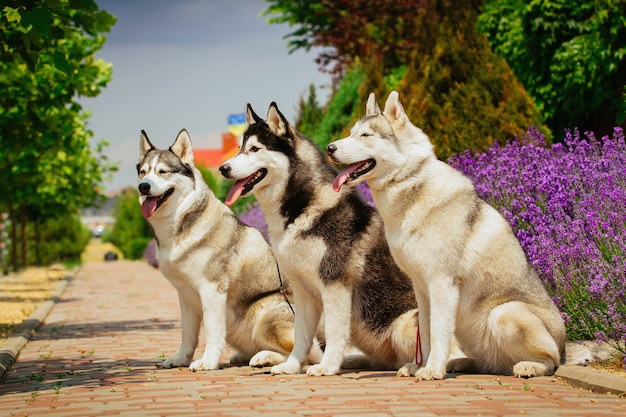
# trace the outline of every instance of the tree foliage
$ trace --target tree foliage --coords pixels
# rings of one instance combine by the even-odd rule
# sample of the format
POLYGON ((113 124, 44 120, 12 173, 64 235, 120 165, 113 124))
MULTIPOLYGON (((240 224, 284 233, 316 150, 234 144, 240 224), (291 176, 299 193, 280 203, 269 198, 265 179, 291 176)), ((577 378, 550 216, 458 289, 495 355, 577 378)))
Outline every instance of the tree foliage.
MULTIPOLYGON (((467 149, 483 149, 496 141, 504 142, 527 130, 528 126, 535 124, 545 131, 535 105, 503 59, 492 52, 484 36, 479 35, 475 27, 478 10, 477 2, 455 2, 451 0, 431 0, 423 3, 417 13, 414 9, 403 18, 403 22, 412 17, 413 30, 411 35, 412 49, 404 52, 400 65, 388 68, 388 61, 380 60, 375 52, 362 56, 353 57, 349 70, 335 87, 335 91, 325 109, 324 117, 317 128, 308 133, 319 146, 325 146, 329 141, 348 134, 350 126, 363 114, 363 107, 370 93, 374 92, 379 100, 383 101, 393 88, 400 92, 403 105, 412 121, 430 135, 439 158, 445 158, 467 149)), ((350 33, 355 38, 359 33, 350 33)))
POLYGON ((100 33, 108 31, 115 20, 113 16, 98 8, 93 0, 56 0, 52 1, 24 0, 0 0, 0 7, 0 155, 0 174, 5 182, 0 204, 0 208, 12 214, 12 265, 17 268, 17 243, 21 238, 22 264, 26 263, 27 222, 73 213, 92 202, 98 196, 98 187, 108 173, 116 168, 102 155, 104 140, 91 149, 89 141, 94 134, 86 128, 87 115, 75 99, 79 96, 96 96, 111 78, 111 65, 93 56, 104 45, 105 39, 100 33))
POLYGON ((264 13, 270 23, 297 26, 296 30, 286 36, 291 52, 301 48, 307 50, 313 47, 320 47, 324 48, 316 60, 322 69, 341 77, 357 57, 374 56, 385 63, 385 68, 394 68, 405 62, 411 50, 416 46, 417 34, 413 19, 417 15, 423 12, 428 0, 316 0, 309 1, 293 0, 266 0, 271 4, 264 13))
POLYGON ((626 106, 622 98, 626 81, 626 0, 598 0, 594 1, 576 0, 486 0, 478 27, 486 33, 493 48, 507 60, 516 75, 534 99, 553 131, 560 136, 564 129, 577 127, 595 131, 599 134, 609 133, 615 124, 622 125, 626 122, 626 106))
POLYGON ((323 110, 317 100, 317 96, 315 87, 312 83, 309 87, 308 99, 303 95, 301 95, 299 100, 298 107, 299 112, 296 118, 295 126, 298 130, 306 135, 315 131, 323 118, 323 110))
POLYGON ((74 39, 77 34, 86 34, 94 38, 98 38, 100 33, 108 32, 115 23, 117 18, 103 10, 99 10, 94 0, 3 0, 0 3, 0 10, 2 21, 0 28, 0 38, 2 42, 0 53, 1 61, 20 62, 25 63, 30 71, 35 71, 43 66, 48 65, 65 74, 70 75, 74 68, 70 55, 72 51, 59 48, 59 46, 71 46, 64 41, 74 39))
POLYGON ((430 1, 426 10, 416 22, 420 35, 406 72, 398 88, 404 105, 411 120, 428 134, 434 143, 437 155, 444 159, 467 149, 482 150, 496 141, 504 142, 526 131, 529 125, 539 125, 542 131, 547 131, 533 101, 514 75, 505 60, 492 52, 484 36, 478 33, 475 26, 479 8, 472 6, 465 6, 452 0, 430 1))

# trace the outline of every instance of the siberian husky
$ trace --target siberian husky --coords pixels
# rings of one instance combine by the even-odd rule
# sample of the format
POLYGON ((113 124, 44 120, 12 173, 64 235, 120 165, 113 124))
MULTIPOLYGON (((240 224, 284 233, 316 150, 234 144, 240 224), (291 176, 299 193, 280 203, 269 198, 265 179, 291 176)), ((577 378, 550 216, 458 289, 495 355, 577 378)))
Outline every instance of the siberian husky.
POLYGON ((382 222, 376 211, 364 202, 354 189, 347 189, 338 194, 332 191, 332 182, 337 172, 319 148, 290 126, 275 104, 271 103, 266 122, 255 114, 250 105, 247 106, 247 127, 239 153, 223 164, 220 169, 224 177, 235 180, 225 204, 232 204, 239 196, 254 193, 267 219, 271 245, 281 270, 291 282, 297 307, 295 321, 295 346, 287 361, 272 368, 271 374, 299 373, 321 317, 326 339, 326 346, 321 362, 308 368, 307 375, 334 375, 354 357, 344 359, 345 349, 349 343, 366 355, 368 366, 396 370, 414 359, 418 319, 417 307, 410 280, 394 263, 384 238, 382 222))
POLYGON ((343 185, 353 185, 367 179, 375 202, 384 222, 385 234, 393 256, 400 267, 412 279, 420 309, 420 326, 426 367, 406 366, 399 371, 399 375, 414 375, 419 380, 442 379, 450 371, 496 373, 526 377, 552 374, 563 358, 566 335, 563 322, 559 312, 525 255, 509 224, 497 211, 478 197, 470 180, 437 158, 428 137, 410 122, 394 90, 389 96, 382 114, 372 93, 366 104, 366 115, 353 126, 349 137, 333 142, 327 146, 327 154, 337 163, 350 165, 334 179, 333 187, 338 192, 343 185), (455 335, 467 358, 447 361, 449 341, 455 335))
MULTIPOLYGON (((230 359, 231 363, 248 363, 252 366, 272 365, 283 362, 293 346, 293 314, 282 295, 276 262, 269 246, 259 231, 240 222, 230 210, 213 195, 195 166, 190 138, 186 130, 182 130, 168 150, 156 149, 143 130, 140 139, 140 157, 137 165, 141 210, 152 229, 158 246, 157 256, 162 273, 178 291, 182 322, 182 341, 177 355, 163 361, 163 367, 189 366, 191 371, 216 369, 226 341, 237 351, 230 359), (206 345, 202 358, 191 362, 197 345, 202 322, 206 345)), ((317 363, 321 356, 320 348, 315 344, 311 360, 317 363)))

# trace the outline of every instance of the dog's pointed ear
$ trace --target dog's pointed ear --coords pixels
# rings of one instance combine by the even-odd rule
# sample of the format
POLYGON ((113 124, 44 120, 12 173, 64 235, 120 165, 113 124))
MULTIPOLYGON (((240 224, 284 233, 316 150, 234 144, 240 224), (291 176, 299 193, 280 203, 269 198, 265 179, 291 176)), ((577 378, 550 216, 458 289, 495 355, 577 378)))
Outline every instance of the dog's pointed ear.
POLYGON ((399 93, 394 90, 389 95, 387 99, 383 113, 386 118, 390 121, 402 126, 406 119, 406 114, 401 103, 399 99, 399 93))
POLYGON ((372 115, 379 114, 382 112, 381 111, 376 101, 375 95, 372 91, 369 96, 366 105, 366 115, 372 115))
POLYGON ((248 125, 251 125, 262 121, 262 120, 254 111, 249 103, 248 103, 246 107, 246 121, 248 125))
POLYGON ((282 137, 286 136, 289 130, 289 125, 287 121, 280 111, 279 111, 276 103, 272 102, 269 107, 266 122, 270 128, 271 131, 276 135, 282 137))
POLYGON ((145 131, 141 129, 140 142, 140 148, 139 159, 140 163, 141 161, 150 150, 152 150, 156 149, 152 143, 150 141, 145 131))
POLYGON ((184 163, 189 165, 193 165, 194 160, 192 146, 190 137, 186 129, 182 129, 177 136, 173 144, 169 149, 172 152, 184 163))

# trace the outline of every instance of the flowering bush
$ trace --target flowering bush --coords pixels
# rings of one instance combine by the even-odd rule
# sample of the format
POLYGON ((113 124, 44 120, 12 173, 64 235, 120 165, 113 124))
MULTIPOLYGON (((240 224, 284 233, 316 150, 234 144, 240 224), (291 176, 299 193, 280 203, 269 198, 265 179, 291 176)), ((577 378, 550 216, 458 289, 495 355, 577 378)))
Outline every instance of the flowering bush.
MULTIPOLYGON (((563 315, 567 327, 568 337, 573 340, 593 339, 607 342, 623 353, 626 340, 626 148, 623 130, 616 128, 612 138, 605 137, 598 141, 591 132, 581 136, 578 130, 566 135, 564 143, 546 147, 545 137, 532 127, 521 139, 502 146, 495 144, 482 153, 466 153, 449 158, 450 165, 467 175, 473 182, 479 195, 502 213, 511 224, 530 261, 534 266, 563 315)), ((239 218, 245 223, 260 229, 267 238, 267 224, 256 202, 239 218)), ((368 204, 374 206, 369 189, 364 182, 356 187, 368 204)))
POLYGON ((238 217, 244 224, 254 227, 261 231, 266 241, 269 241, 268 230, 268 226, 263 213, 260 207, 258 202, 255 201, 253 204, 248 204, 246 208, 238 217))
POLYGON ((607 342, 623 353, 626 339, 626 148, 623 129, 615 128, 612 138, 605 137, 597 141, 592 132, 582 135, 577 131, 567 133, 563 144, 546 147, 544 136, 532 127, 520 141, 513 141, 504 146, 494 145, 483 153, 475 154, 468 152, 450 158, 449 163, 472 179, 480 196, 499 210, 511 224, 525 251, 562 313, 570 340, 593 339, 607 342))
POLYGON ((153 238, 146 246, 144 250, 142 255, 142 259, 145 259, 149 265, 153 266, 153 267, 157 268, 159 267, 158 263, 158 259, 156 257, 156 240, 153 238))

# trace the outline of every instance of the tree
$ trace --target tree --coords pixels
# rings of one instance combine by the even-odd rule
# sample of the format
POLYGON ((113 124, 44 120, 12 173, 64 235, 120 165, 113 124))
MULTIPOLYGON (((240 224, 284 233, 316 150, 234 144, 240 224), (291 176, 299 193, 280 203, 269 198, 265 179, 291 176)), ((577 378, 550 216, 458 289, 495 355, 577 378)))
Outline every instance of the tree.
POLYGON ((547 131, 531 98, 516 78, 505 60, 492 52, 485 37, 478 33, 475 26, 479 8, 475 5, 449 0, 429 1, 425 11, 415 20, 419 35, 405 74, 398 88, 404 106, 410 119, 431 137, 438 157, 445 159, 466 149, 481 151, 496 141, 503 143, 526 131, 530 125, 538 125, 543 132, 547 131))
POLYGON ((493 49, 507 60, 513 71, 534 99, 554 133, 560 136, 564 129, 578 127, 584 130, 592 130, 599 134, 609 134, 615 124, 624 126, 626 122, 626 105, 622 98, 626 81, 626 0, 599 0, 590 2, 583 0, 486 0, 479 22, 479 29, 486 34, 493 49))
MULTIPOLYGON (((379 101, 383 100, 392 89, 398 90, 409 117, 431 137, 438 156, 443 159, 467 149, 481 150, 496 141, 503 142, 526 131, 529 126, 535 124, 543 131, 548 130, 541 124, 541 118, 532 100, 513 74, 505 60, 492 52, 485 38, 478 33, 475 26, 480 1, 458 2, 450 0, 429 0, 421 3, 419 11, 411 10, 399 17, 402 22, 406 22, 412 48, 395 54, 398 59, 380 60, 375 43, 367 55, 350 56, 351 63, 349 69, 335 88, 335 92, 327 106, 325 116, 311 137, 322 147, 330 140, 346 135, 350 126, 363 114, 363 106, 371 92, 375 92, 379 101)), ((378 41, 367 32, 349 34, 362 39, 353 41, 357 44, 378 41)), ((371 8, 369 4, 362 4, 361 16, 370 16, 373 12, 364 9, 371 8)), ((327 27, 318 22, 317 31, 327 27)), ((324 39, 325 35, 316 33, 316 38, 324 39)), ((341 11, 335 10, 331 13, 341 15, 341 11)), ((380 10, 387 10, 381 2, 380 10)), ((284 1, 280 3, 298 3, 284 1)), ((382 3, 394 3, 390 0, 382 3)))
POLYGON ((385 63, 385 68, 395 68, 405 62, 411 50, 416 46, 416 33, 413 18, 423 12, 428 0, 316 0, 308 1, 286 0, 266 0, 271 4, 264 13, 270 23, 279 24, 287 23, 291 26, 299 26, 296 30, 286 36, 291 52, 301 48, 307 50, 313 47, 325 47, 316 60, 322 70, 332 73, 338 80, 342 76, 357 57, 375 56, 385 63))
POLYGON ((295 125, 296 129, 305 134, 305 135, 310 134, 317 128, 323 118, 323 110, 318 103, 316 93, 315 87, 312 83, 309 87, 309 93, 306 102, 303 95, 300 96, 298 107, 298 114, 296 118, 295 125))
POLYGON ((1 0, 0 5, 0 116, 0 174, 5 181, 0 207, 9 211, 11 217, 12 263, 15 270, 18 264, 17 255, 18 229, 21 236, 22 265, 26 265, 26 223, 31 220, 36 228, 41 219, 75 212, 80 208, 90 204, 97 196, 99 185, 108 173, 116 168, 101 154, 106 142, 100 142, 93 151, 88 143, 93 134, 86 127, 87 115, 76 101, 76 96, 96 96, 111 78, 111 66, 93 55, 104 45, 105 39, 100 33, 108 31, 115 20, 113 16, 99 9, 93 0, 55 1, 1 0))

